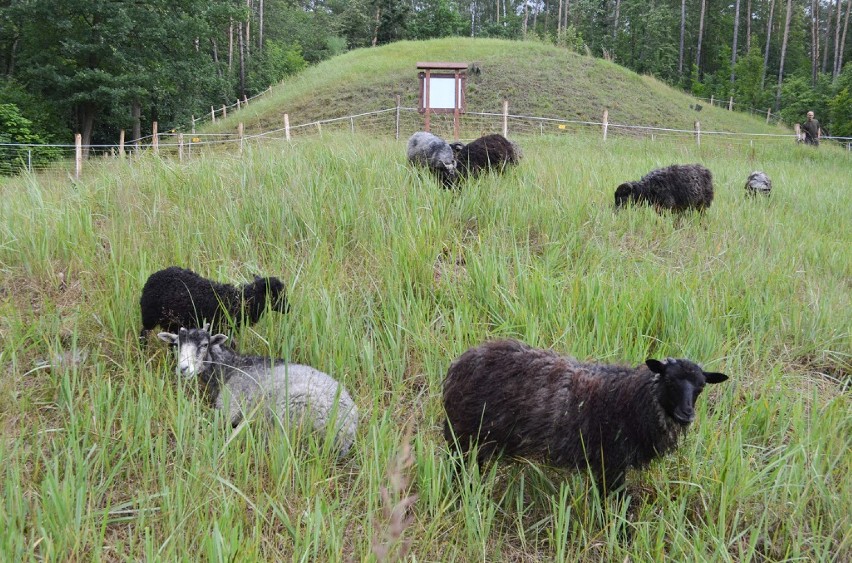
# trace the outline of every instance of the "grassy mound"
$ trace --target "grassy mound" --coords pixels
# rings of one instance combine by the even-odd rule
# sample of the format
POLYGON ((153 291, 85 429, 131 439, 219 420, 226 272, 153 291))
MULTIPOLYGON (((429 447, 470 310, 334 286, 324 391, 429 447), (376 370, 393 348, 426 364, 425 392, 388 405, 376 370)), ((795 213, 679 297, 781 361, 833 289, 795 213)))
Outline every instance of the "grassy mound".
POLYGON ((235 131, 239 121, 244 122, 247 132, 266 131, 283 127, 285 112, 293 125, 395 107, 398 94, 404 107, 416 107, 418 94, 417 63, 440 61, 477 63, 482 73, 469 79, 467 94, 468 110, 474 112, 502 112, 503 99, 509 99, 511 114, 599 122, 605 108, 612 123, 692 130, 695 121, 700 120, 703 130, 763 133, 789 132, 775 126, 767 126, 764 120, 710 106, 678 91, 649 76, 641 76, 614 63, 581 55, 543 43, 488 39, 450 38, 426 41, 403 41, 380 47, 355 50, 313 66, 298 76, 285 81, 262 98, 214 125, 208 125, 207 131, 235 131), (696 103, 703 106, 700 112, 693 109, 696 103))

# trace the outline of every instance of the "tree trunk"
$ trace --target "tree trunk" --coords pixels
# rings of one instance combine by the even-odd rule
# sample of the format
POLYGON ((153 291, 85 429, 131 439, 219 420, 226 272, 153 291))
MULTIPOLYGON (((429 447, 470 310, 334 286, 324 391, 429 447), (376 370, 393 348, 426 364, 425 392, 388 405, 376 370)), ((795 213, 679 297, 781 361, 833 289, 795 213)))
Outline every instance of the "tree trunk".
POLYGON ((94 104, 90 102, 83 102, 77 106, 76 110, 78 126, 80 129, 82 140, 82 152, 83 158, 88 158, 96 114, 96 108, 94 104))
POLYGON ((813 87, 816 83, 818 72, 818 65, 820 48, 819 37, 819 0, 811 0, 811 31, 811 38, 812 42, 811 53, 811 77, 812 85, 813 87))
POLYGON ((613 28, 613 38, 614 42, 613 45, 613 49, 615 49, 615 41, 617 38, 620 10, 620 6, 621 0, 616 0, 613 28))
POLYGON ((562 29, 562 18, 563 4, 563 0, 559 0, 558 12, 557 25, 557 37, 558 37, 562 29))
POLYGON ((539 11, 537 3, 535 5, 535 9, 533 13, 533 29, 537 34, 537 18, 539 11))
POLYGON ((563 15, 563 30, 567 30, 568 24, 568 15, 570 3, 570 0, 565 0, 565 7, 563 15))
POLYGON ((243 46, 245 53, 245 57, 250 57, 250 47, 251 43, 250 28, 250 24, 252 17, 252 7, 251 0, 246 0, 246 5, 249 9, 249 13, 247 19, 245 23, 244 30, 243 46))
POLYGON ((381 15, 381 7, 377 5, 376 10, 374 31, 371 44, 374 48, 377 45, 379 29, 380 29, 381 15))
POLYGON ((524 14, 522 30, 523 30, 523 37, 525 41, 527 39, 527 35, 528 15, 529 17, 528 8, 528 2, 524 1, 524 14))
MULTIPOLYGON (((826 72, 828 62, 828 58, 832 18, 833 13, 830 0, 828 2, 827 21, 824 41, 823 42, 821 72, 826 72)), ((840 0, 835 0, 836 4, 840 0)))
POLYGON ((775 0, 770 0, 770 9, 767 27, 766 41, 765 50, 763 70, 761 81, 761 90, 763 90, 765 83, 765 79, 768 68, 769 48, 770 50, 771 38, 772 23, 774 12, 775 0))
POLYGON ((834 56, 832 69, 833 69, 832 75, 835 77, 839 74, 838 66, 840 43, 840 31, 841 9, 841 0, 836 0, 837 8, 835 22, 834 56))
POLYGON ((264 0, 259 0, 259 11, 258 34, 258 52, 262 52, 263 46, 263 37, 264 15, 264 0))
POLYGON ((775 109, 777 112, 780 106, 781 89, 783 78, 783 71, 789 35, 790 25, 792 14, 792 0, 787 0, 785 23, 780 60, 776 93, 775 104, 775 109))
POLYGON ((731 66, 730 82, 733 84, 735 79, 735 68, 737 57, 738 36, 739 32, 740 0, 736 0, 735 5, 735 10, 734 25, 732 45, 731 66))
POLYGON ((470 4, 471 26, 471 37, 475 37, 475 18, 476 2, 474 1, 470 4))
POLYGON ((238 40, 239 62, 239 97, 242 98, 245 94, 245 75, 246 51, 245 46, 246 42, 245 25, 243 22, 239 22, 238 27, 238 40))
POLYGON ((747 0, 747 18, 746 25, 747 23, 746 36, 746 54, 750 53, 751 43, 751 35, 752 13, 752 0, 747 0))
POLYGON ((214 64, 216 68, 218 77, 221 77, 221 69, 219 63, 218 48, 216 40, 211 36, 210 40, 212 47, 212 52, 214 64))
POLYGON ((852 0, 847 0, 846 14, 844 20, 844 29, 842 35, 838 62, 837 64, 836 75, 838 75, 842 72, 843 68, 843 59, 845 48, 846 38, 849 22, 850 11, 852 11, 852 0))
POLYGON ((234 44, 233 39, 233 32, 234 30, 233 21, 232 19, 229 26, 228 39, 228 70, 229 76, 232 71, 233 61, 233 48, 234 44))
POLYGON ((683 76, 684 45, 685 33, 686 9, 686 0, 681 0, 681 17, 680 32, 679 55, 678 72, 679 76, 683 76))
POLYGON ((700 19, 699 28, 699 32, 697 44, 696 65, 700 75, 701 59, 701 52, 704 29, 706 6, 707 0, 702 0, 701 5, 700 19))
POLYGON ((137 146, 138 142, 141 137, 141 105, 138 100, 134 100, 131 105, 131 116, 133 121, 132 126, 132 139, 137 146))
POLYGON ((9 55, 7 64, 6 69, 6 75, 11 76, 14 74, 16 58, 16 54, 17 48, 19 44, 20 38, 16 37, 9 51, 9 55))
POLYGON ((500 19, 500 0, 496 0, 496 14, 495 12, 496 23, 498 23, 499 25, 500 19))

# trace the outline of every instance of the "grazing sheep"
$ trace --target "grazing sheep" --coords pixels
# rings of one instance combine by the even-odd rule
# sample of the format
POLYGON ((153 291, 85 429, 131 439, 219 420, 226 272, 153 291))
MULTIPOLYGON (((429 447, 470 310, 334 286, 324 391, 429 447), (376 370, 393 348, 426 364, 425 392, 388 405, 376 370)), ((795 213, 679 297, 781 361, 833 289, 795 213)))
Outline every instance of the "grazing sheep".
POLYGON ((431 133, 425 132, 416 132, 409 138, 407 146, 407 156, 411 163, 427 167, 436 174, 445 186, 450 185, 456 176, 456 168, 455 155, 453 149, 446 141, 431 133))
POLYGON ((177 347, 178 364, 176 370, 177 375, 184 378, 196 377, 206 386, 212 405, 217 409, 228 408, 227 418, 232 426, 237 426, 245 416, 260 407, 271 420, 277 418, 297 425, 302 422, 310 422, 315 431, 322 433, 331 422, 335 424, 335 444, 341 457, 345 455, 353 444, 357 427, 357 410, 348 392, 332 377, 309 366, 287 363, 283 360, 266 357, 239 355, 224 344, 228 337, 223 334, 211 335, 206 324, 203 328, 181 328, 177 334, 160 332, 158 338, 177 347))
POLYGON ((467 351, 451 364, 443 385, 443 402, 447 417, 444 430, 445 438, 465 453, 474 443, 478 444, 478 459, 480 464, 496 453, 518 456, 541 456, 560 466, 591 470, 601 490, 613 491, 622 487, 627 468, 645 466, 653 459, 670 451, 695 417, 694 403, 706 383, 716 384, 729 378, 724 374, 704 372, 697 364, 685 359, 649 360, 637 367, 583 363, 547 350, 534 349, 518 341, 505 340, 486 343, 467 351))
POLYGON ((477 175, 484 171, 491 170, 501 172, 509 165, 516 165, 522 156, 520 146, 499 134, 491 134, 479 138, 466 145, 458 143, 452 146, 456 154, 456 162, 457 174, 459 178, 477 175))
POLYGON ((772 184, 770 179, 763 171, 755 171, 750 174, 745 185, 745 189, 748 195, 752 195, 761 194, 767 196, 767 197, 771 195, 772 184))
POLYGON ((698 164, 676 165, 651 171, 637 182, 627 182, 620 185, 615 192, 615 206, 622 207, 629 203, 645 203, 653 205, 658 211, 665 209, 676 211, 683 211, 691 208, 703 210, 711 205, 713 198, 712 174, 708 169, 698 164))
POLYGON ((251 324, 256 323, 263 313, 268 302, 273 310, 286 314, 288 308, 284 285, 277 277, 262 278, 256 275, 254 282, 237 287, 209 280, 188 269, 173 266, 153 273, 145 283, 140 300, 142 323, 140 339, 144 343, 150 330, 157 326, 173 332, 181 327, 198 327, 209 321, 216 331, 221 331, 231 322, 236 329, 244 320, 251 324))

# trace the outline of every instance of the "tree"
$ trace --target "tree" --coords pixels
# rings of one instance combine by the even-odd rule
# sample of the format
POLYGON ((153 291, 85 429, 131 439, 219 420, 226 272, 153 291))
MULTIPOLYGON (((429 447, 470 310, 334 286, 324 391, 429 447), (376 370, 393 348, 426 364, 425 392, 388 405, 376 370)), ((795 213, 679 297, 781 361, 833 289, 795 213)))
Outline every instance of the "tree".
POLYGON ((707 0, 701 0, 701 5, 700 20, 698 37, 697 42, 696 67, 699 72, 701 68, 701 55, 702 43, 704 32, 704 24, 705 20, 706 4, 707 0))
POLYGON ((771 40, 771 35, 773 19, 775 3, 775 0, 770 0, 770 7, 769 16, 767 20, 767 28, 763 70, 763 75, 761 79, 761 88, 763 88, 765 84, 765 79, 768 68, 769 56, 771 40))
POLYGON ((783 77, 784 65, 787 48, 790 29, 790 24, 792 16, 792 0, 787 0, 787 4, 784 31, 781 52, 775 103, 775 109, 778 110, 780 106, 781 94, 781 89, 783 77))
POLYGON ((683 73, 684 47, 685 30, 686 18, 686 0, 681 0, 681 12, 680 35, 679 53, 678 72, 681 77, 683 73))

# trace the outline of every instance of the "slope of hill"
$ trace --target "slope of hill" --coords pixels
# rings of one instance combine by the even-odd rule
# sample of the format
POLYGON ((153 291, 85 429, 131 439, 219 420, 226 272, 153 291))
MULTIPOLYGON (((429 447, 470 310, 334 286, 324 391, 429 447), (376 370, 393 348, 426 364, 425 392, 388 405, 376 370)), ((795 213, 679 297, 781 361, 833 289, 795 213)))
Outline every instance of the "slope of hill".
POLYGON ((418 91, 416 63, 422 61, 447 61, 477 63, 482 73, 469 79, 467 93, 468 110, 474 112, 500 112, 503 99, 508 99, 512 114, 563 119, 599 121, 604 110, 608 109, 610 123, 692 129, 695 120, 701 120, 703 130, 766 133, 788 131, 746 114, 712 107, 676 90, 649 76, 641 76, 614 63, 578 54, 543 43, 491 39, 450 38, 428 41, 403 41, 380 47, 356 50, 323 62, 280 84, 256 102, 206 128, 210 131, 233 130, 240 120, 249 133, 282 127, 284 113, 288 113, 292 125, 394 107, 399 94, 403 107, 416 107, 418 91), (703 106, 699 112, 693 109, 696 103, 703 106))

